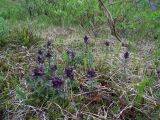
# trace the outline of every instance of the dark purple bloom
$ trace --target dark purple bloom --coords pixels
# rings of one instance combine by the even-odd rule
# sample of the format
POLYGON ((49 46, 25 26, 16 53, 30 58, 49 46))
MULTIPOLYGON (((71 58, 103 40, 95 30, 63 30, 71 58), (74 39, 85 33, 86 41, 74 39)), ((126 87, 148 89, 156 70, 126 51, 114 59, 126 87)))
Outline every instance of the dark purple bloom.
POLYGON ((38 76, 42 76, 46 73, 44 73, 44 69, 43 66, 40 66, 34 69, 33 70, 33 76, 38 77, 38 76))
POLYGON ((109 47, 110 43, 107 39, 105 43, 106 47, 109 47))
POLYGON ((51 41, 48 41, 47 43, 47 47, 48 49, 51 45, 51 41))
POLYGON ((87 76, 88 78, 92 78, 96 77, 96 71, 93 69, 89 69, 87 72, 87 76))
POLYGON ((70 59, 74 59, 75 57, 75 51, 71 50, 73 49, 68 49, 67 52, 68 56, 69 54, 70 59))
POLYGON ((84 42, 85 44, 89 44, 89 39, 86 35, 84 38, 84 42))
POLYGON ((57 69, 57 65, 51 65, 51 69, 54 73, 57 69))
POLYGON ((43 50, 38 50, 38 54, 41 55, 43 55, 43 50))
POLYGON ((52 80, 52 86, 55 88, 61 88, 63 86, 64 82, 62 79, 63 78, 57 77, 53 77, 52 80))
POLYGON ((124 57, 125 59, 129 58, 129 52, 128 51, 124 53, 124 57))
POLYGON ((48 50, 46 54, 47 59, 48 58, 51 58, 52 57, 51 53, 52 52, 48 50))
POLYGON ((73 68, 69 67, 66 67, 64 71, 67 77, 71 79, 72 81, 74 79, 74 75, 73 68))
POLYGON ((40 64, 43 64, 45 61, 43 57, 38 56, 37 58, 37 62, 40 64))

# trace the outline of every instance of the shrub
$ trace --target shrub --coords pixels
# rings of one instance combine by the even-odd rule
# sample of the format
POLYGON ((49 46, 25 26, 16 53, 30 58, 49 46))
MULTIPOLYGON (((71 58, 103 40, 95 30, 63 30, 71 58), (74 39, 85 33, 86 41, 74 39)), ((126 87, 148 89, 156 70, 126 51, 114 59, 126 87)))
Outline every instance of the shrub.
POLYGON ((152 9, 150 9, 150 7, 147 1, 143 0, 141 1, 136 1, 138 2, 132 1, 122 2, 115 4, 109 6, 109 9, 111 12, 116 25, 119 30, 118 32, 120 32, 121 36, 129 39, 130 40, 137 40, 141 39, 142 40, 147 38, 147 39, 151 38, 152 40, 155 36, 159 36, 160 34, 160 32, 158 28, 160 27, 158 22, 160 19, 160 11, 157 9, 156 11, 152 11, 152 9))

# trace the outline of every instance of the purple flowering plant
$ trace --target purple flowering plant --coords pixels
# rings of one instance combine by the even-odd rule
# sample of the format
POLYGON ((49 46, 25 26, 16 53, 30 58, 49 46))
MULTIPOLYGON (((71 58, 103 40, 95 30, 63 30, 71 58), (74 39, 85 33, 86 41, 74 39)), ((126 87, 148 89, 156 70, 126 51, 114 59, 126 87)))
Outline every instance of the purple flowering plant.
POLYGON ((65 75, 71 80, 75 79, 74 78, 74 72, 72 67, 66 67, 64 70, 65 75))
MULTIPOLYGON (((37 55, 36 64, 37 62, 36 67, 34 67, 32 71, 32 75, 29 77, 28 77, 27 82, 28 90, 29 88, 31 90, 31 94, 29 96, 30 99, 31 97, 35 104, 41 104, 40 102, 36 103, 35 101, 38 99, 43 99, 42 96, 44 96, 46 100, 54 99, 59 100, 59 99, 63 100, 65 95, 64 90, 66 81, 63 79, 63 74, 57 74, 58 71, 60 66, 57 65, 56 62, 53 61, 52 56, 51 42, 49 41, 46 46, 46 50, 38 50, 37 55)), ((72 80, 74 77, 74 76, 71 70, 71 74, 70 71, 66 71, 66 73, 72 80)), ((61 103, 65 103, 66 99, 65 101, 61 103)))
POLYGON ((66 50, 63 55, 63 60, 66 66, 75 66, 76 62, 75 64, 76 57, 76 53, 75 50, 74 50, 70 48, 66 50))

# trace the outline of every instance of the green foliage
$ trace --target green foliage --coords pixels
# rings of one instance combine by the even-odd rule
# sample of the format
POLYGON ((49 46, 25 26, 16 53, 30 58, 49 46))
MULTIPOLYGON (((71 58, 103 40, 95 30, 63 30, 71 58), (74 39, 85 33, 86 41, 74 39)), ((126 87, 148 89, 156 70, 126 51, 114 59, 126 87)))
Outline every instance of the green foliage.
POLYGON ((136 104, 140 104, 142 102, 144 94, 146 88, 150 86, 153 81, 152 82, 149 78, 145 77, 139 84, 140 85, 136 86, 137 91, 138 93, 137 92, 136 104))
POLYGON ((61 0, 57 1, 39 0, 24 0, 26 1, 21 1, 22 6, 26 9, 31 17, 35 17, 43 15, 47 16, 51 19, 53 24, 60 25, 66 25, 77 24, 87 25, 88 27, 95 24, 99 21, 100 22, 102 18, 96 17, 95 14, 100 12, 99 7, 97 0, 91 0, 93 1, 87 0, 82 0, 84 1, 78 0, 61 0))
POLYGON ((0 46, 4 45, 7 41, 7 39, 9 32, 9 27, 7 22, 4 18, 0 17, 0 37, 1 35, 0 40, 0 46))
POLYGON ((160 27, 158 22, 160 19, 160 12, 159 10, 153 11, 151 10, 147 1, 146 0, 136 1, 138 2, 132 1, 122 2, 109 6, 109 8, 112 14, 115 21, 117 28, 121 31, 119 31, 123 38, 124 37, 125 37, 131 40, 147 39, 151 37, 152 38, 155 36, 160 35, 160 32, 158 28, 160 27))
POLYGON ((11 39, 15 39, 17 40, 13 43, 17 44, 20 44, 24 46, 29 47, 34 44, 36 44, 39 40, 40 42, 41 38, 39 36, 35 35, 35 31, 33 30, 35 30, 33 25, 29 25, 27 22, 26 24, 18 26, 16 26, 12 28, 12 32, 9 36, 9 38, 10 42, 12 42, 10 39, 13 38, 11 39))
POLYGON ((160 42, 159 38, 156 42, 156 47, 154 52, 154 56, 152 57, 154 57, 154 61, 156 68, 159 68, 160 66, 160 42))
POLYGON ((26 9, 28 13, 31 17, 38 16, 42 14, 45 14, 47 7, 48 3, 47 5, 47 0, 22 0, 24 1, 20 1, 22 6, 26 9))
POLYGON ((13 21, 20 20, 25 20, 27 15, 25 15, 26 13, 25 9, 21 6, 18 2, 9 0, 1 0, 0 5, 0 17, 4 17, 2 18, 13 21))
POLYGON ((21 90, 23 89, 17 86, 16 88, 16 92, 17 98, 23 100, 27 99, 27 97, 24 91, 25 90, 21 90))
POLYGON ((19 81, 14 77, 16 76, 9 77, 6 75, 6 71, 3 71, 3 68, 0 73, 0 116, 1 114, 0 118, 3 119, 5 119, 6 112, 7 110, 11 110, 13 107, 14 109, 12 101, 13 99, 14 94, 14 90, 17 85, 18 83, 19 85, 19 81))
POLYGON ((63 59, 66 66, 68 66, 70 64, 69 60, 70 62, 69 55, 68 56, 67 52, 66 50, 63 54, 63 59))
MULTIPOLYGON (((46 58, 46 55, 41 55, 45 58, 45 62, 42 67, 43 67, 44 71, 45 74, 41 76, 37 75, 34 75, 36 71, 37 70, 42 70, 38 67, 37 67, 38 69, 34 70, 36 69, 33 70, 33 75, 28 74, 27 74, 26 78, 27 82, 27 88, 30 90, 28 91, 24 90, 20 87, 17 87, 16 90, 16 95, 18 100, 22 100, 25 104, 27 104, 35 106, 42 106, 40 105, 46 106, 47 104, 47 102, 51 101, 57 103, 62 106, 65 107, 67 107, 69 102, 69 95, 70 97, 72 93, 70 92, 76 91, 80 83, 72 81, 66 78, 63 74, 65 65, 68 65, 68 61, 69 59, 67 56, 69 55, 65 54, 66 58, 64 56, 64 65, 58 66, 58 68, 55 74, 53 74, 53 71, 50 65, 55 63, 54 59, 52 59, 46 58), (52 85, 52 82, 53 76, 54 78, 56 73, 56 76, 60 76, 64 78, 65 79, 63 82, 63 87, 58 87, 59 88, 57 88, 52 85), (62 88, 67 84, 68 84, 66 89, 68 90, 64 91, 64 88, 62 88)), ((50 48, 48 46, 46 51, 50 50, 50 48)), ((37 64, 37 66, 41 66, 40 64, 37 64)))

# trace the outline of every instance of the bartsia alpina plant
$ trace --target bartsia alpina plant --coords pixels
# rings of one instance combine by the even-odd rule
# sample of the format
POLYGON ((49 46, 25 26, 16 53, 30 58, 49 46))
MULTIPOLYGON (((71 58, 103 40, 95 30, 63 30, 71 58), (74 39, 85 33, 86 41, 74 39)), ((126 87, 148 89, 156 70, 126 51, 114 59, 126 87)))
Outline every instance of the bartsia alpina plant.
POLYGON ((86 45, 89 44, 89 40, 88 36, 85 36, 84 38, 84 42, 86 45))
POLYGON ((45 59, 43 57, 39 56, 37 57, 37 61, 39 64, 43 64, 45 61, 45 59))
POLYGON ((43 55, 44 51, 40 49, 39 51, 38 49, 38 54, 41 55, 43 55))
POLYGON ((88 69, 87 74, 87 78, 93 78, 97 76, 96 73, 97 72, 93 69, 88 69))
POLYGON ((74 75, 73 68, 69 67, 66 67, 64 71, 64 72, 68 78, 70 78, 72 81, 74 79, 74 75))
POLYGON ((63 87, 64 83, 63 79, 59 77, 56 76, 51 79, 52 81, 52 86, 57 89, 59 89, 63 87))
POLYGON ((76 54, 74 50, 70 49, 68 49, 67 52, 68 55, 71 60, 73 60, 74 59, 76 54))
POLYGON ((51 43, 50 39, 47 43, 47 48, 50 48, 51 47, 51 43))
POLYGON ((123 69, 124 74, 123 72, 124 76, 123 74, 123 79, 126 80, 127 78, 127 70, 126 72, 128 60, 129 56, 129 52, 127 50, 123 55, 124 59, 123 63, 123 67, 124 71, 123 69))
POLYGON ((108 48, 110 44, 110 43, 107 39, 105 42, 105 46, 108 48))
POLYGON ((44 68, 43 66, 38 66, 40 67, 36 67, 36 68, 32 70, 34 78, 35 77, 39 77, 45 75, 44 68))
POLYGON ((129 57, 129 52, 127 52, 129 51, 125 52, 123 57, 126 59, 130 58, 129 57))
POLYGON ((51 52, 49 49, 46 54, 46 57, 49 59, 52 57, 51 52))

